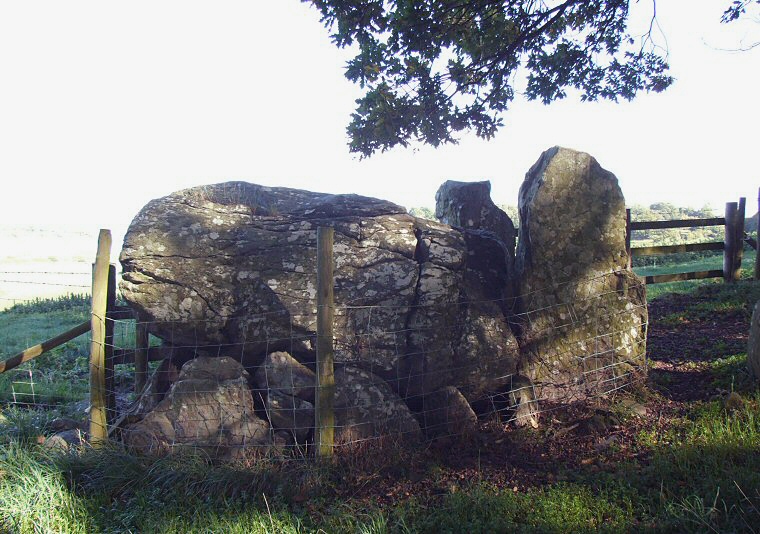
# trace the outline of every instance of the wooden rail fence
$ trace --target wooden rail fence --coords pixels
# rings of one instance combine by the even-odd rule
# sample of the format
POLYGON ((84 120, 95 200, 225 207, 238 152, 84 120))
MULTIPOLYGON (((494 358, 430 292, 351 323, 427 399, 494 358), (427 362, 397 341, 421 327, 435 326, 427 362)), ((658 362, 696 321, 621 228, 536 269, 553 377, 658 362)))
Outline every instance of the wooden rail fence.
MULTIPOLYGON (((722 278, 729 283, 740 279, 743 254, 743 247, 745 243, 757 250, 757 241, 747 236, 744 230, 746 200, 743 196, 738 202, 730 202, 726 204, 725 217, 660 221, 631 221, 631 209, 626 210, 626 245, 630 267, 633 257, 708 251, 723 251, 723 268, 704 271, 696 271, 645 276, 645 284, 651 284, 698 279, 722 278), (681 228, 705 227, 706 226, 724 226, 724 241, 645 247, 631 247, 631 235, 633 231, 681 228)), ((754 275, 755 279, 760 279, 760 254, 758 254, 755 265, 754 275)), ((758 197, 758 217, 760 220, 760 191, 758 197)))
POLYGON ((103 444, 108 438, 109 427, 115 408, 114 387, 114 365, 135 363, 135 389, 138 394, 145 385, 148 360, 163 360, 168 354, 163 347, 149 347, 149 336, 144 324, 136 323, 135 349, 114 349, 114 320, 137 319, 130 307, 116 306, 116 266, 110 263, 111 230, 100 230, 96 260, 93 266, 91 312, 91 318, 61 334, 29 348, 0 363, 0 374, 9 371, 84 334, 91 332, 90 359, 90 415, 89 430, 91 443, 95 446, 103 444))
MULTIPOLYGON (((111 235, 110 230, 100 230, 96 260, 93 265, 91 319, 61 334, 25 350, 0 363, 0 374, 11 370, 82 335, 91 332, 90 358, 90 410, 89 433, 92 446, 100 446, 107 442, 109 435, 122 422, 113 418, 115 412, 114 365, 135 363, 135 393, 139 394, 144 389, 147 379, 148 361, 162 361, 171 355, 171 347, 151 347, 147 326, 130 307, 116 306, 116 267, 110 263, 111 235), (114 320, 136 320, 134 349, 114 349, 114 320)), ((318 232, 317 262, 318 270, 317 364, 317 393, 315 410, 316 456, 322 459, 331 459, 334 445, 334 398, 335 392, 333 368, 333 317, 334 311, 333 290, 334 284, 333 229, 319 227, 318 232)))

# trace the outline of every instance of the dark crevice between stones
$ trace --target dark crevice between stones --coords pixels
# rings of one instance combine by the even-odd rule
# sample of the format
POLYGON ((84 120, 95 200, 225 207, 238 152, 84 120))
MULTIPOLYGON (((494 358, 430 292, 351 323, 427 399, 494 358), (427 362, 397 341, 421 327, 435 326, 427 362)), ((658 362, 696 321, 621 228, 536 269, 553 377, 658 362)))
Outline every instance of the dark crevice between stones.
POLYGON ((237 254, 217 254, 202 256, 203 255, 189 256, 177 254, 145 254, 144 257, 146 258, 159 259, 183 259, 188 260, 211 259, 229 259, 234 258, 237 254))
MULTIPOLYGON (((401 368, 412 374, 415 367, 409 360, 410 357, 420 357, 421 353, 413 348, 412 337, 412 326, 411 321, 417 307, 420 303, 420 297, 422 273, 423 264, 425 263, 425 248, 423 244, 422 230, 415 226, 414 231, 417 242, 414 254, 414 258, 417 264, 417 280, 415 286, 413 298, 404 322, 405 338, 405 353, 401 358, 404 363, 401 368)), ((414 412, 418 412, 422 410, 423 406, 423 399, 418 396, 408 396, 411 376, 404 377, 398 376, 397 390, 400 396, 406 403, 409 408, 414 412)), ((424 369, 423 376, 418 378, 424 379, 424 369)), ((425 360, 423 354, 423 365, 425 360)))

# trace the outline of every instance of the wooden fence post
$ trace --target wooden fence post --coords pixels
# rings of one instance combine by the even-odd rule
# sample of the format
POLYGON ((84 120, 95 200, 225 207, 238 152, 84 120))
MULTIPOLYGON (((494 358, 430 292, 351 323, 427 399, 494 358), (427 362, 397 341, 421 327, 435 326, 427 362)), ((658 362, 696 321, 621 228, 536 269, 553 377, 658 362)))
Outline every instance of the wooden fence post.
POLYGON ((332 228, 319 227, 317 231, 317 352, 316 363, 317 373, 315 415, 315 434, 316 456, 321 459, 331 458, 333 454, 335 417, 334 416, 334 397, 335 393, 333 339, 334 298, 333 289, 334 284, 333 269, 333 242, 334 232, 332 228))
POLYGON ((626 209, 626 233, 625 244, 627 256, 627 268, 630 269, 632 268, 631 235, 632 232, 631 227, 631 209, 626 209))
POLYGON ((736 238, 736 247, 734 251, 734 264, 733 280, 739 281, 741 277, 744 246, 744 234, 746 211, 746 197, 740 197, 737 209, 735 226, 736 238))
POLYGON ((735 231, 735 225, 736 213, 739 205, 735 202, 727 202, 725 209, 725 224, 724 239, 725 243, 723 263, 723 276, 725 282, 731 282, 733 274, 733 264, 736 232, 735 231))
POLYGON ((134 358, 135 372, 135 393, 138 394, 143 390, 147 381, 149 341, 149 334, 147 324, 141 321, 142 318, 138 315, 136 318, 135 329, 135 354, 134 358))
POLYGON ((104 351, 105 378, 106 396, 106 420, 110 423, 115 412, 115 393, 114 370, 114 321, 112 316, 116 306, 116 270, 115 265, 109 263, 108 272, 108 280, 106 304, 104 351))
POLYGON ((110 252, 112 240, 110 230, 101 229, 99 233, 97 255, 93 270, 91 316, 91 330, 90 379, 90 419, 89 430, 91 443, 96 447, 107 440, 106 360, 105 356, 106 338, 106 322, 110 252))

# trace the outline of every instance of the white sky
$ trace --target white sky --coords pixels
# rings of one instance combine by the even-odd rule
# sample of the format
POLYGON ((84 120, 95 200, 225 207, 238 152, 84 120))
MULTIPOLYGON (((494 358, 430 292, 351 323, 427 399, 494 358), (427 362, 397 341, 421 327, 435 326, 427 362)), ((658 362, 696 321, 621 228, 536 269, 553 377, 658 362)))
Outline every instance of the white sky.
MULTIPOLYGON (((460 146, 401 148, 361 161, 347 153, 345 127, 360 91, 343 77, 343 65, 350 54, 334 48, 314 9, 296 0, 194 1, 0 1, 0 224, 33 223, 122 230, 146 201, 185 187, 234 179, 329 192, 350 192, 389 199, 405 206, 434 205, 434 193, 443 180, 492 180, 492 196, 497 203, 516 204, 518 188, 528 168, 545 149, 558 144, 589 152, 618 177, 629 204, 662 201, 697 207, 747 197, 751 213, 760 183, 758 163, 760 48, 742 54, 719 51, 760 39, 759 23, 723 25, 718 20, 729 0, 661 0, 658 4, 658 20, 666 37, 675 84, 663 94, 643 95, 631 103, 584 104, 568 100, 547 106, 518 100, 504 118, 506 125, 491 142, 464 135, 460 146)), ((646 0, 634 6, 644 16, 652 7, 646 0)))

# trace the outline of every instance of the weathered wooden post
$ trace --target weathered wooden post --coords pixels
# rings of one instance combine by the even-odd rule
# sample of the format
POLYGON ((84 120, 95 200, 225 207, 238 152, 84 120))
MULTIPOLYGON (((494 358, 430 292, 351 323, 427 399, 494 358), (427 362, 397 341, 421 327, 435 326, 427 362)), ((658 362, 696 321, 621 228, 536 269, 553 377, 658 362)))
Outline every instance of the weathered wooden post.
POLYGON ((147 381, 149 344, 149 334, 147 324, 141 320, 142 318, 138 315, 135 320, 135 358, 134 362, 135 368, 135 393, 138 394, 143 390, 147 381))
POLYGON ((723 263, 723 273, 724 281, 729 282, 733 281, 733 262, 735 257, 736 239, 735 223, 738 206, 737 202, 727 202, 725 210, 725 226, 724 239, 725 245, 723 263))
POLYGON ((93 270, 91 313, 91 330, 90 379, 90 422, 89 427, 90 439, 93 445, 97 446, 107 440, 106 360, 105 356, 106 336, 106 321, 110 252, 112 240, 110 230, 101 229, 99 233, 97 255, 93 270))
POLYGON ((734 252, 734 264, 733 280, 740 281, 741 275, 744 246, 744 232, 746 212, 746 197, 740 197, 737 209, 735 225, 736 239, 736 246, 734 252))
POLYGON ((317 231, 317 349, 316 364, 317 372, 315 416, 315 441, 317 458, 324 459, 332 458, 333 453, 335 420, 334 413, 334 399, 335 391, 333 341, 334 297, 333 288, 334 284, 333 267, 333 228, 319 227, 317 231))
POLYGON ((115 265, 109 263, 108 276, 107 296, 106 301, 104 353, 105 373, 106 401, 106 419, 110 423, 115 412, 115 392, 114 369, 114 324, 113 315, 116 305, 116 270, 115 265))
POLYGON ((631 211, 628 207, 626 210, 626 233, 625 244, 627 256, 627 268, 630 269, 632 268, 631 238, 631 211))

